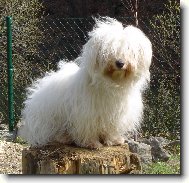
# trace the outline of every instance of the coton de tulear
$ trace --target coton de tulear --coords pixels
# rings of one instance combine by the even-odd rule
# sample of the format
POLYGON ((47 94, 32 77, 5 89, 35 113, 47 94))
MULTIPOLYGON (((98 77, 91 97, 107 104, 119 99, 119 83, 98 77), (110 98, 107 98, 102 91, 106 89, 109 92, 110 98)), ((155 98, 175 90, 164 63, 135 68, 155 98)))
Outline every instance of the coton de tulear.
POLYGON ((48 73, 45 77, 37 80, 28 90, 27 98, 24 104, 25 106, 22 112, 22 118, 23 124, 19 130, 19 135, 27 141, 32 146, 40 146, 45 145, 51 142, 60 142, 64 144, 75 143, 77 146, 91 148, 99 148, 105 145, 119 145, 124 143, 124 139, 123 135, 128 132, 136 131, 140 127, 143 111, 142 93, 146 87, 150 78, 149 68, 151 63, 152 51, 151 42, 140 29, 130 25, 125 27, 118 21, 114 19, 106 17, 106 18, 95 19, 96 23, 93 29, 89 34, 89 40, 83 47, 81 54, 75 61, 67 63, 62 60, 59 64, 59 71, 48 73), (80 65, 75 64, 76 60, 80 65))

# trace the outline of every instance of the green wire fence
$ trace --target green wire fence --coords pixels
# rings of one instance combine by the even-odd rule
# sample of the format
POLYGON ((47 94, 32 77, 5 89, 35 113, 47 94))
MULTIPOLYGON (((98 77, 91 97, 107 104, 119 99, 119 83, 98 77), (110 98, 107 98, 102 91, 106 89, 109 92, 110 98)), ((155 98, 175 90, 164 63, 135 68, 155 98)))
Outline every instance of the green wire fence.
MULTIPOLYGON (((93 29, 94 21, 91 17, 79 18, 50 18, 48 17, 33 21, 31 19, 27 19, 27 21, 18 21, 14 15, 14 22, 11 17, 9 16, 0 23, 0 106, 0 124, 9 124, 9 130, 13 131, 17 123, 19 123, 21 119, 21 113, 26 95, 26 88, 31 85, 32 81, 40 77, 45 73, 57 69, 57 62, 63 59, 69 61, 74 60, 80 54, 82 46, 85 44, 88 39, 88 32, 93 29)), ((175 65, 179 59, 179 56, 170 54, 170 48, 163 47, 158 34, 141 19, 139 17, 139 24, 141 28, 146 34, 152 42, 154 53, 151 69, 151 81, 150 86, 144 95, 144 100, 145 106, 144 117, 142 125, 142 130, 145 136, 152 135, 164 135, 171 137, 176 137, 180 135, 180 76, 179 69, 175 65), (162 50, 161 54, 157 54, 157 50, 162 50), (172 55, 171 59, 167 58, 172 55)), ((126 25, 131 24, 135 25, 135 20, 127 17, 114 17, 126 25)))
POLYGON ((7 35, 7 62, 8 84, 8 109, 9 127, 9 131, 13 131, 14 125, 14 104, 13 87, 13 72, 12 55, 12 23, 12 18, 9 16, 6 17, 7 35))

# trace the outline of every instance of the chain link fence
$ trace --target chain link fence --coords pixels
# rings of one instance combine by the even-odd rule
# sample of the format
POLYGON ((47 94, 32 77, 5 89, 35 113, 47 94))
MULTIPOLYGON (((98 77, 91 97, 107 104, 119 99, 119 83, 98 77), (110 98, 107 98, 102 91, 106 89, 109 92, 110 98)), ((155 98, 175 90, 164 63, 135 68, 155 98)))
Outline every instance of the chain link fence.
MULTIPOLYGON (((14 105, 15 123, 19 122, 21 114, 21 110, 23 106, 23 102, 25 98, 26 87, 30 85, 35 78, 42 77, 45 73, 51 70, 56 70, 57 66, 57 62, 63 59, 69 61, 74 60, 80 53, 82 47, 88 39, 88 33, 92 28, 94 24, 94 19, 90 18, 74 18, 58 19, 46 18, 42 19, 37 22, 37 28, 33 29, 33 33, 26 38, 23 36, 27 34, 27 22, 21 26, 15 23, 13 18, 12 28, 13 32, 13 55, 14 77, 14 105)), ((142 130, 143 136, 156 135, 161 135, 175 137, 180 134, 180 71, 179 66, 171 62, 166 61, 170 53, 163 45, 157 33, 146 23, 141 19, 139 19, 139 26, 147 35, 152 41, 154 53, 151 69, 151 81, 149 89, 145 92, 144 96, 145 108, 142 130), (157 55, 157 51, 161 48, 163 54, 157 55)), ((4 23, 1 24, 3 28, 0 34, 0 92, 0 123, 8 123, 7 80, 6 47, 6 28, 4 23)), ((135 24, 135 20, 130 17, 117 17, 124 25, 135 24)))

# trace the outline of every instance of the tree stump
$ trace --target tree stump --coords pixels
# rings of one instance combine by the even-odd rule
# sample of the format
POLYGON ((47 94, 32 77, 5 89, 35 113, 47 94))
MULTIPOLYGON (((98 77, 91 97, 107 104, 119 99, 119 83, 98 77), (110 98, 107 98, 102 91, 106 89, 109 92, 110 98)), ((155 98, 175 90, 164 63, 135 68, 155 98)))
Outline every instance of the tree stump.
POLYGON ((103 147, 98 150, 92 150, 84 148, 77 147, 58 144, 54 145, 48 145, 41 148, 27 148, 23 150, 22 155, 22 173, 25 174, 141 174, 141 167, 140 160, 137 154, 129 152, 129 148, 127 143, 121 146, 103 147))

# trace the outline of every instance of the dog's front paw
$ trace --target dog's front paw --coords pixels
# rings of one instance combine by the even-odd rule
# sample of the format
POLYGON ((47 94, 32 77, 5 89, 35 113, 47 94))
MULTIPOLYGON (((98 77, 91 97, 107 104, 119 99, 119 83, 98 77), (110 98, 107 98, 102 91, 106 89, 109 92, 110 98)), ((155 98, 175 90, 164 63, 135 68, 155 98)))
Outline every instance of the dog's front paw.
POLYGON ((73 141, 70 135, 66 132, 60 135, 55 136, 55 141, 61 143, 62 144, 64 144, 68 145, 73 143, 73 141))
POLYGON ((93 141, 95 142, 84 143, 86 144, 81 145, 81 147, 85 147, 91 149, 98 149, 104 146, 98 141, 93 141))
POLYGON ((122 137, 119 137, 113 140, 113 145, 123 145, 125 141, 126 140, 122 137))
POLYGON ((112 146, 113 144, 114 143, 110 140, 105 140, 104 143, 104 145, 108 146, 112 146))
POLYGON ((104 144, 107 146, 121 145, 124 144, 125 140, 123 137, 116 137, 118 138, 108 139, 104 140, 104 144))

